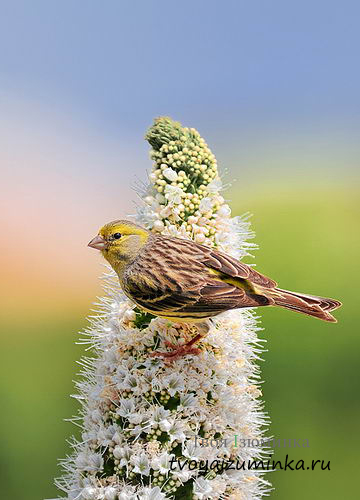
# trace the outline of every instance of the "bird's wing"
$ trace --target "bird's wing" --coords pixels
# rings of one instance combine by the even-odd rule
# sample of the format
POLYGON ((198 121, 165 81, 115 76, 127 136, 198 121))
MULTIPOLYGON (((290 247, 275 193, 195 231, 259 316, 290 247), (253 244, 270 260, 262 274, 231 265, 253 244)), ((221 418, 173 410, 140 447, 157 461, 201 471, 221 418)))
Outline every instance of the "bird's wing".
POLYGON ((200 274, 185 277, 182 272, 176 283, 169 284, 169 269, 157 276, 151 272, 151 268, 147 267, 137 271, 133 276, 127 278, 127 291, 129 296, 142 308, 151 312, 156 315, 178 318, 194 319, 205 318, 216 315, 227 310, 240 307, 247 307, 259 305, 255 300, 248 297, 244 290, 219 280, 215 280, 208 276, 204 277, 200 274))
POLYGON ((235 278, 239 278, 247 280, 254 284, 267 288, 274 288, 278 285, 275 281, 256 271, 250 266, 245 264, 234 258, 224 253, 188 240, 181 240, 183 248, 187 248, 187 251, 198 259, 202 261, 205 266, 227 276, 235 278))
POLYGON ((215 251, 203 245, 198 245, 193 242, 176 238, 162 238, 156 240, 153 245, 140 255, 138 259, 130 266, 125 275, 124 284, 125 292, 141 307, 159 315, 171 317, 201 318, 211 316, 230 309, 242 307, 251 307, 260 305, 261 299, 256 296, 249 296, 243 288, 217 278, 208 271, 211 269, 234 278, 252 279, 248 276, 262 277, 263 286, 267 283, 272 282, 253 270, 228 256, 215 251))
POLYGON ((152 273, 151 269, 147 268, 137 269, 133 268, 133 273, 127 275, 124 287, 126 293, 132 300, 145 309, 151 310, 155 315, 157 311, 162 313, 176 311, 189 303, 196 302, 198 298, 198 294, 196 290, 186 290, 176 284, 171 285, 164 280, 167 276, 165 273, 160 276, 152 273))
POLYGON ((277 283, 273 280, 254 270, 252 267, 245 264, 226 254, 213 250, 209 254, 208 258, 203 261, 206 266, 219 272, 222 274, 235 278, 239 278, 247 280, 256 285, 259 285, 266 288, 273 288, 277 286, 277 283))

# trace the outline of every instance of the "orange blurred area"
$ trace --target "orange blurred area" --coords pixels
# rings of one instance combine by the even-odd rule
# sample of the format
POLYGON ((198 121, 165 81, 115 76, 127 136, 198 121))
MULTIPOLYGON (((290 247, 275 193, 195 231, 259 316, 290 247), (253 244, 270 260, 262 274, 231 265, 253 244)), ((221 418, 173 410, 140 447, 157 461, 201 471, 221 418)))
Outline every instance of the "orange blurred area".
POLYGON ((125 147, 111 145, 101 138, 90 143, 84 128, 69 122, 59 113, 51 117, 40 107, 33 103, 17 103, 18 116, 10 112, 11 94, 0 118, 0 132, 1 197, 0 202, 1 249, 0 263, 1 281, 0 298, 4 317, 18 317, 19 313, 32 316, 59 313, 70 308, 74 310, 87 304, 101 291, 97 277, 102 270, 100 256, 86 245, 105 222, 126 215, 131 205, 130 198, 133 194, 131 186, 135 179, 134 173, 123 168, 128 162, 125 147), (110 169, 117 169, 113 183, 109 177, 110 169), (122 177, 129 187, 120 189, 122 177))
MULTIPOLYGON (((1 184, 0 213, 1 239, 0 272, 1 336, 3 360, 0 366, 0 392, 2 400, 0 466, 5 479, 3 483, 4 498, 27 500, 54 497, 58 494, 52 480, 61 473, 57 460, 69 453, 68 437, 79 430, 62 421, 78 411, 78 404, 68 396, 75 392, 73 381, 79 371, 78 359, 92 352, 76 344, 97 296, 102 294, 100 276, 104 268, 101 255, 86 245, 105 222, 134 213, 138 197, 132 186, 146 183, 146 172, 151 166, 141 136, 132 145, 120 137, 116 143, 94 133, 84 120, 67 117, 57 109, 50 113, 36 102, 14 103, 8 95, 8 103, 0 117, 0 148, 1 184)), ((339 324, 331 325, 287 311, 271 308, 261 311, 263 331, 259 335, 266 339, 268 352, 263 353, 264 402, 272 421, 269 433, 283 439, 309 439, 311 446, 305 458, 302 450, 292 450, 294 458, 332 460, 331 473, 275 473, 270 478, 276 488, 273 497, 279 499, 327 498, 336 499, 344 494, 344 483, 352 491, 348 478, 349 470, 357 460, 357 447, 349 444, 349 428, 357 429, 360 401, 355 398, 359 350, 357 293, 359 241, 359 176, 352 171, 353 157, 346 157, 345 145, 338 146, 336 161, 331 160, 331 151, 320 155, 317 163, 315 153, 301 156, 302 140, 294 136, 284 152, 283 144, 274 147, 268 159, 266 148, 245 161, 235 139, 217 154, 220 167, 227 161, 230 167, 224 183, 237 178, 225 194, 236 216, 250 211, 259 249, 254 254, 258 270, 278 280, 281 287, 340 299, 345 304, 336 314, 339 324), (345 174, 335 165, 338 160, 348 167, 345 174)), ((278 450, 278 459, 284 459, 284 450, 278 450)), ((199 131, 206 137, 206 129, 199 131)))

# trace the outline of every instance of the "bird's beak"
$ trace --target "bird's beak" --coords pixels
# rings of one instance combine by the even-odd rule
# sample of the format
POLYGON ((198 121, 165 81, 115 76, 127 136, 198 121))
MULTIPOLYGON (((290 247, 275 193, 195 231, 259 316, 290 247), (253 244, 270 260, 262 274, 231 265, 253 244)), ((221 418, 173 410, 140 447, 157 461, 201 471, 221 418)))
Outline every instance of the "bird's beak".
POLYGON ((103 249, 107 248, 107 243, 105 239, 102 236, 98 235, 96 237, 91 240, 88 244, 89 247, 100 250, 105 250, 103 249))

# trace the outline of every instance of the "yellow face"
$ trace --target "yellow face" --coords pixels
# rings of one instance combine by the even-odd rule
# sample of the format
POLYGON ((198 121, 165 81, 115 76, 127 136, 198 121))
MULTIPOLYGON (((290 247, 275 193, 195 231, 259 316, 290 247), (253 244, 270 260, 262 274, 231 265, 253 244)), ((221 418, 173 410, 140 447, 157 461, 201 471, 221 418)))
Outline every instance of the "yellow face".
POLYGON ((115 271, 119 271, 119 266, 123 267, 126 263, 134 258, 147 240, 150 232, 131 222, 123 220, 117 220, 104 225, 100 230, 98 234, 87 246, 100 250, 105 258, 111 264, 115 271))

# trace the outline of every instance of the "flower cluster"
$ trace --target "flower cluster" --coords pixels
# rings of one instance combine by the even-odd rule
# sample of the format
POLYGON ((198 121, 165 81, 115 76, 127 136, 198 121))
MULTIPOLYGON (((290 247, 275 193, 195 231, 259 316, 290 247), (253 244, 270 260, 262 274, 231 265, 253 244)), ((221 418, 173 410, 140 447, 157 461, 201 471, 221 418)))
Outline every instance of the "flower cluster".
MULTIPOLYGON (((104 277, 106 295, 98 303, 98 315, 92 318, 84 340, 95 349, 95 357, 82 359, 82 378, 77 384, 82 411, 77 420, 82 426, 82 439, 73 443, 74 453, 62 463, 67 473, 56 482, 70 500, 120 500, 205 499, 252 500, 261 498, 269 485, 257 470, 225 470, 215 467, 209 470, 184 465, 188 463, 216 463, 223 460, 247 461, 261 458, 265 452, 257 447, 236 448, 232 439, 261 440, 266 417, 261 410, 258 361, 261 350, 255 319, 250 311, 232 311, 217 317, 210 332, 201 344, 201 353, 195 358, 189 355, 169 365, 161 359, 148 356, 155 349, 165 350, 165 342, 182 343, 193 337, 195 325, 174 323, 145 313, 134 306, 121 292, 116 276, 110 271, 104 277), (227 444, 221 448, 197 444, 200 440, 221 440, 227 444)), ((210 246, 216 246, 238 257, 247 254, 249 247, 245 241, 250 235, 246 219, 232 218, 229 207, 219 192, 221 186, 214 157, 196 130, 184 128, 167 118, 159 118, 147 134, 155 163, 150 186, 144 196, 144 206, 139 209, 136 220, 155 231, 194 239, 210 246)))
MULTIPOLYGON (((154 161, 153 169, 150 175, 150 180, 156 192, 156 198, 162 205, 167 200, 175 204, 175 213, 171 215, 172 219, 176 215, 186 220, 196 212, 203 213, 209 213, 212 207, 202 201, 215 185, 214 180, 218 177, 216 159, 199 133, 193 128, 185 128, 168 118, 158 118, 145 137, 152 146, 151 157, 154 161)), ((215 208, 221 203, 220 199, 215 208)))
POLYGON ((222 184, 217 168, 216 160, 204 140, 195 129, 185 128, 168 118, 158 118, 145 136, 153 148, 150 153, 154 163, 150 178, 150 184, 143 196, 144 205, 138 209, 137 221, 146 227, 165 234, 193 239, 199 243, 220 248, 239 258, 245 256, 254 245, 246 240, 252 237, 246 215, 241 218, 231 216, 231 209, 221 194, 222 184))

